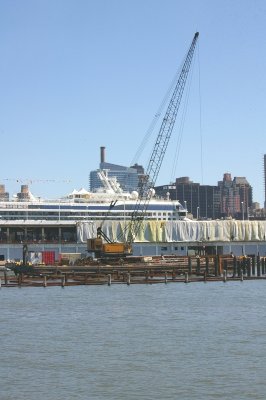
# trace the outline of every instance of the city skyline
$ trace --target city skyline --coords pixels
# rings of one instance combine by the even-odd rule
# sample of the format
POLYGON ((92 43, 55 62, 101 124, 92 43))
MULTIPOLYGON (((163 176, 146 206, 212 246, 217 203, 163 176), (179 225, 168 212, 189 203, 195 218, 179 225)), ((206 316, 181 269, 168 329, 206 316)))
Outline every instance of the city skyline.
MULTIPOLYGON (((201 208, 205 208, 205 213, 209 213, 208 217, 216 218, 220 218, 221 212, 227 214, 235 215, 244 212, 248 215, 250 209, 254 208, 258 209, 258 203, 254 200, 252 195, 253 189, 246 177, 240 176, 236 177, 227 171, 223 175, 222 179, 218 180, 216 185, 202 185, 198 182, 194 182, 189 176, 178 177, 172 182, 165 182, 160 185, 155 184, 154 188, 157 196, 164 197, 170 196, 171 199, 180 201, 183 205, 188 202, 192 204, 192 196, 193 198, 194 207, 199 208, 199 200, 201 203, 201 208), (224 191, 222 196, 227 199, 222 202, 219 194, 218 194, 221 189, 224 191), (199 190, 203 189, 203 194, 199 194, 199 190), (207 201, 207 189, 209 192, 209 198, 207 201), (215 187, 217 189, 215 197, 214 195, 215 187), (214 210, 214 202, 216 210, 214 210)), ((137 164, 131 167, 106 162, 106 148, 101 145, 100 152, 100 157, 99 168, 90 172, 90 190, 95 191, 100 187, 104 187, 102 180, 98 175, 100 171, 108 171, 107 176, 116 178, 119 185, 123 190, 131 192, 136 190, 143 178, 146 172, 142 166, 137 164)))
MULTIPOLYGON (((265 200, 263 162, 263 156, 266 152, 265 120, 266 56, 264 48, 266 3, 262 0, 226 1, 221 2, 189 0, 182 5, 175 0, 158 1, 154 0, 127 2, 120 0, 81 0, 77 3, 67 0, 38 2, 31 0, 3 0, 0 5, 0 47, 2 58, 0 81, 2 95, 0 99, 1 119, 0 125, 1 155, 0 181, 11 194, 19 192, 20 183, 29 183, 33 194, 48 198, 60 197, 76 188, 87 187, 89 172, 98 165, 98 148, 104 144, 108 149, 108 162, 130 165, 145 136, 171 81, 180 66, 195 33, 199 30, 199 44, 189 85, 190 91, 182 100, 182 107, 156 185, 170 183, 176 176, 187 176, 203 185, 215 185, 218 177, 228 170, 234 176, 245 176, 253 188, 253 198, 263 206, 265 200)), ((144 150, 137 162, 146 168, 155 136, 148 140, 144 150)))
MULTIPOLYGON (((163 182, 159 185, 155 185, 155 187, 160 186, 175 185, 177 180, 185 178, 188 178, 190 182, 194 184, 198 184, 201 186, 213 186, 218 187, 219 183, 224 179, 225 175, 230 175, 231 179, 233 180, 241 178, 244 178, 251 187, 253 191, 253 187, 246 177, 242 176, 235 176, 230 173, 232 172, 226 171, 221 178, 216 181, 217 185, 212 185, 208 183, 201 185, 201 183, 193 180, 191 177, 186 175, 181 177, 182 176, 177 176, 174 181, 170 182, 163 182)), ((20 189, 23 185, 22 180, 21 182, 17 182, 21 184, 21 186, 18 186, 18 189, 16 193, 19 193, 20 189)), ((120 166, 123 168, 131 168, 128 166, 121 166, 118 162, 117 164, 113 164, 113 165, 120 166)), ((90 175, 92 173, 96 173, 97 169, 97 168, 94 170, 90 171, 90 175)), ((25 183, 29 186, 29 190, 31 191, 31 187, 30 189, 31 183, 29 182, 25 183)), ((253 203, 258 203, 258 201, 253 197, 253 203)), ((8 187, 4 184, 6 191, 8 192, 8 187)), ((260 204, 260 208, 264 208, 264 204, 260 204)), ((88 188, 91 185, 87 184, 88 188)), ((99 166, 99 168, 102 163, 102 161, 99 166)), ((140 164, 139 167, 143 167, 140 164)), ((4 185, 3 184, 3 183, 0 182, 0 184, 4 185)), ((9 195, 13 195, 10 192, 9 195)), ((266 156, 265 154, 264 158, 264 160, 266 156)), ((105 164, 109 164, 104 162, 103 162, 105 164)), ((112 176, 115 175, 116 174, 112 174, 112 176)))

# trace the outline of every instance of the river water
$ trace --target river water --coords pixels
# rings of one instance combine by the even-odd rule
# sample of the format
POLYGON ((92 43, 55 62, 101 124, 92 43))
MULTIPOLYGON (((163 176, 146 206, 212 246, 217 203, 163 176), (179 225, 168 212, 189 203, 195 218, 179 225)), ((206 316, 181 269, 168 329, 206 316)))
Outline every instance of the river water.
POLYGON ((70 400, 74 399, 105 400, 158 399, 205 400, 224 399, 237 400, 266 398, 266 280, 239 282, 176 283, 147 285, 135 285, 89 286, 38 288, 1 288, 0 293, 1 308, 0 319, 1 334, 0 375, 0 400, 70 400))

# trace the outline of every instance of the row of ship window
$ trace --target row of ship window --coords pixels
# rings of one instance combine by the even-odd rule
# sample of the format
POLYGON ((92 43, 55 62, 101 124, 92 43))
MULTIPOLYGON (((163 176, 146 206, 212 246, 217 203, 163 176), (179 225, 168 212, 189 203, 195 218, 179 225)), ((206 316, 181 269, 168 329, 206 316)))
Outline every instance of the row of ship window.
MULTIPOLYGON (((58 219, 65 219, 63 218, 72 219, 85 219, 90 217, 99 218, 104 218, 113 219, 113 218, 122 220, 126 217, 131 217, 131 213, 126 213, 122 215, 121 214, 117 215, 108 215, 108 216, 104 213, 78 213, 80 214, 61 212, 63 213, 53 212, 44 213, 38 212, 38 214, 31 212, 24 213, 12 212, 2 212, 0 218, 1 219, 8 219, 12 220, 17 219, 54 219, 55 216, 57 220, 58 219)), ((165 219, 168 217, 168 219, 177 219, 172 217, 173 213, 160 212, 156 213, 146 213, 146 217, 150 218, 165 219)))

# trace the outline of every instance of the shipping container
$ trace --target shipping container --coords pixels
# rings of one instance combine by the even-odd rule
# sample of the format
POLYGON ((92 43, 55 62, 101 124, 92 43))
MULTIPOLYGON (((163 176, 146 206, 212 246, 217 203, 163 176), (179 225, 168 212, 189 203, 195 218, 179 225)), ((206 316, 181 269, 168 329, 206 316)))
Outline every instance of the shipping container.
POLYGON ((55 251, 43 251, 42 254, 42 262, 46 265, 54 265, 55 263, 55 251))

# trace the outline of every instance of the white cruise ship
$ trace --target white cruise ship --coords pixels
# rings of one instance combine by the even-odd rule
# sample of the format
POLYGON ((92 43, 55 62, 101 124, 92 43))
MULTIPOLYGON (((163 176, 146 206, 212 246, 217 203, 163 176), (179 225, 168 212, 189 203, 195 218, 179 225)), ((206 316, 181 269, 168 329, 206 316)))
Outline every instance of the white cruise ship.
MULTIPOLYGON (((103 183, 103 188, 95 192, 90 192, 84 189, 75 190, 60 199, 52 200, 47 200, 34 196, 30 191, 27 185, 22 185, 19 193, 10 199, 5 196, 5 187, 1 184, 0 197, 0 258, 5 259, 21 258, 21 244, 26 242, 33 251, 46 250, 51 250, 57 253, 66 252, 83 252, 87 249, 79 243, 79 227, 81 223, 93 223, 95 227, 106 221, 117 221, 125 222, 130 220, 138 198, 138 192, 129 193, 122 191, 115 178, 109 178, 106 171, 99 171, 99 176, 103 183)), ((187 211, 178 201, 156 198, 155 194, 150 200, 145 213, 145 219, 151 221, 173 221, 186 219, 187 211)))
MULTIPOLYGON (((91 193, 83 189, 73 191, 61 199, 50 201, 34 197, 25 185, 17 197, 9 201, 5 196, 5 192, 0 188, 0 261, 11 260, 21 260, 23 255, 23 244, 27 244, 29 253, 40 258, 44 262, 58 261, 67 254, 76 256, 87 254, 87 239, 95 237, 97 227, 103 226, 104 231, 112 241, 130 220, 135 207, 137 193, 125 193, 120 190, 106 188, 96 193, 91 193)), ((228 254, 232 252, 237 255, 250 254, 266 254, 265 239, 266 221, 218 220, 206 221, 190 220, 187 216, 187 211, 179 202, 168 199, 160 199, 155 196, 150 199, 146 212, 142 230, 133 246, 134 255, 165 255, 174 254, 178 255, 198 254, 228 254)))
MULTIPOLYGON (((112 220, 130 220, 138 198, 138 193, 134 191, 130 193, 122 191, 115 177, 108 177, 107 172, 99 170, 98 174, 103 183, 103 187, 95 192, 89 192, 83 188, 79 190, 74 189, 73 191, 64 197, 54 200, 46 200, 34 196, 29 190, 28 185, 21 185, 21 192, 11 200, 0 198, 0 221, 24 221, 25 223, 29 221, 43 221, 47 222, 52 221, 69 222, 74 221, 74 222, 87 220, 100 221, 107 219, 112 220)), ((173 201, 168 198, 165 199, 157 198, 154 192, 149 202, 145 215, 145 219, 152 220, 178 220, 186 217, 187 212, 179 201, 173 201)))

